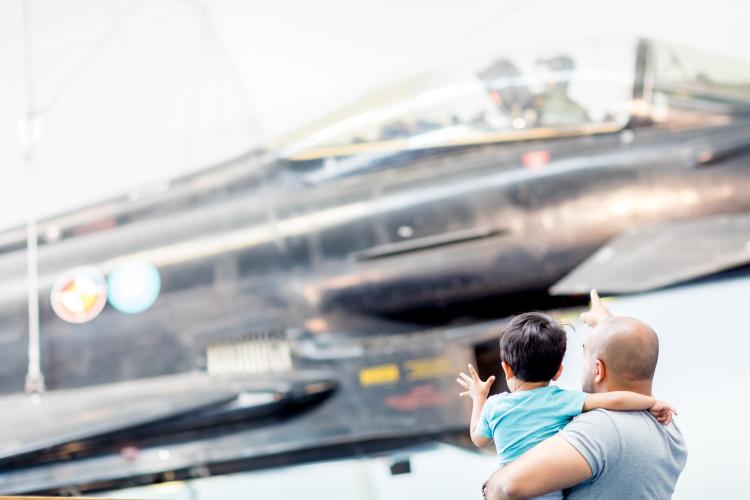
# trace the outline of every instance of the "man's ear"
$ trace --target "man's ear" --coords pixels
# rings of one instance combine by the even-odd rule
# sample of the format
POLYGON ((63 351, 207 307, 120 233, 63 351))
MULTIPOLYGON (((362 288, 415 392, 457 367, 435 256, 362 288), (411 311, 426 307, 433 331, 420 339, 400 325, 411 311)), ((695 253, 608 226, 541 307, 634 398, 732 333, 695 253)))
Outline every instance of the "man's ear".
POLYGON ((594 359, 594 383, 601 383, 606 376, 606 368, 603 362, 599 359, 594 359))
POLYGON ((556 381, 561 375, 563 370, 563 364, 561 363, 555 375, 553 376, 552 381, 556 381))
POLYGON ((513 370, 506 362, 502 361, 501 362, 501 366, 505 376, 506 380, 513 378, 515 376, 513 370))

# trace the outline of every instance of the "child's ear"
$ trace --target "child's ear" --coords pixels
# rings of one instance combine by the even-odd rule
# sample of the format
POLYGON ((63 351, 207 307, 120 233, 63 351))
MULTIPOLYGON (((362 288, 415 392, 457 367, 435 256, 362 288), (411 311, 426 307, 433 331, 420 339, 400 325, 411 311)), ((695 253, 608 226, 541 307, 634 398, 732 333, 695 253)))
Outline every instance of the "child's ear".
POLYGON ((505 375, 506 380, 510 379, 514 377, 514 373, 512 368, 505 362, 501 360, 501 366, 503 371, 505 375))
POLYGON ((552 381, 556 381, 561 375, 563 370, 563 364, 561 363, 558 369, 558 370, 552 379, 552 381))

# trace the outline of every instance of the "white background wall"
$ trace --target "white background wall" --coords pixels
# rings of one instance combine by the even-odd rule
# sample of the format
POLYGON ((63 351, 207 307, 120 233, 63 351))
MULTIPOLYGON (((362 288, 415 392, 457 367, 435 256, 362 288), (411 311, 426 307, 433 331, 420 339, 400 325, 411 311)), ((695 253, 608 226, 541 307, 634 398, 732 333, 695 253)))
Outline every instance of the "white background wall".
MULTIPOLYGON (((601 36, 642 34, 685 43, 749 59, 750 34, 745 28, 750 5, 733 0, 686 2, 676 0, 612 2, 589 0, 487 0, 437 1, 431 0, 353 2, 342 0, 285 0, 262 2, 255 0, 28 0, 31 14, 34 97, 37 106, 49 106, 42 116, 43 130, 35 159, 40 212, 49 213, 97 199, 152 180, 174 175, 227 158, 284 131, 288 131, 370 90, 468 47, 489 44, 502 46, 572 37, 597 43, 601 36)), ((21 0, 0 0, 0 227, 22 223, 26 197, 18 130, 27 95, 24 68, 21 0)))

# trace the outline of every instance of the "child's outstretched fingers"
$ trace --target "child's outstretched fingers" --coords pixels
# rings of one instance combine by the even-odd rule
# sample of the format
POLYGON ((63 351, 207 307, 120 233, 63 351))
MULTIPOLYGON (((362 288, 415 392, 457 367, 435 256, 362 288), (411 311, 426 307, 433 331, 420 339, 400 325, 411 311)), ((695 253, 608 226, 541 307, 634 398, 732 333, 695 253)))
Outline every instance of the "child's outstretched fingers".
POLYGON ((467 390, 467 394, 471 396, 473 399, 480 398, 487 398, 491 386, 495 380, 495 376, 491 376, 485 381, 480 379, 478 374, 473 366, 469 363, 468 370, 471 376, 461 372, 456 380, 457 383, 462 387, 467 390))
POLYGON ((472 378, 475 381, 479 381, 480 379, 478 375, 478 374, 473 366, 474 365, 468 364, 468 368, 472 378))

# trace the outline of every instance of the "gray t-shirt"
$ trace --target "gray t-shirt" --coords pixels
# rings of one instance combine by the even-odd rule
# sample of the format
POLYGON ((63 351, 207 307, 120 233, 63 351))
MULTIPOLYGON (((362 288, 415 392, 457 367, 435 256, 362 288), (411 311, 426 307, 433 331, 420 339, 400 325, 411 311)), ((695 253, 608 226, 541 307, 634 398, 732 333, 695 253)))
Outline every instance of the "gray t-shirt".
POLYGON ((560 432, 561 436, 580 452, 592 469, 592 478, 568 490, 566 498, 573 500, 592 499, 650 499, 661 500, 671 498, 678 478, 686 463, 687 453, 685 440, 673 421, 668 427, 658 423, 652 415, 645 411, 624 412, 601 410, 594 410, 578 416, 560 432))

